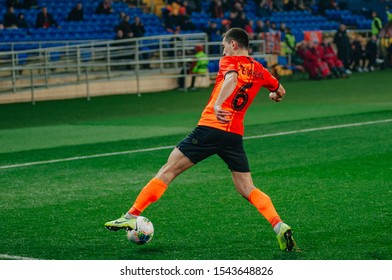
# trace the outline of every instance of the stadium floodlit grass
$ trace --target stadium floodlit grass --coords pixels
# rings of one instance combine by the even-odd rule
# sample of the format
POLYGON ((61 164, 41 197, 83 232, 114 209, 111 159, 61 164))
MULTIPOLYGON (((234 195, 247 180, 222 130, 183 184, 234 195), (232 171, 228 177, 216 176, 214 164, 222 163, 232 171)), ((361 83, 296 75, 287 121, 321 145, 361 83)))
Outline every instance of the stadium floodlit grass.
POLYGON ((224 259, 309 260, 343 259, 364 260, 392 259, 392 246, 390 240, 392 173, 392 122, 375 122, 392 119, 392 89, 391 70, 356 75, 346 80, 317 81, 288 81, 284 84, 289 94, 281 104, 269 102, 267 91, 263 90, 246 116, 246 136, 266 136, 259 138, 247 138, 244 143, 249 157, 255 184, 270 195, 283 219, 292 226, 300 251, 289 253, 279 251, 275 236, 270 226, 247 201, 236 192, 227 168, 219 158, 212 157, 190 169, 175 180, 160 200, 142 213, 154 223, 155 235, 150 244, 138 246, 127 241, 124 232, 109 232, 103 226, 104 222, 118 217, 127 210, 140 190, 165 162, 172 147, 193 129, 210 94, 210 88, 188 93, 171 91, 140 96, 130 95, 93 98, 90 102, 84 99, 18 104, 0 105, 0 208, 1 212, 0 255, 5 259, 6 255, 43 259, 93 260, 97 259, 206 260, 224 259), (43 163, 52 160, 104 154, 107 156, 43 163), (140 152, 113 155, 109 153, 133 150, 140 152), (156 147, 163 147, 153 151, 139 151, 156 147), (42 163, 28 166, 22 164, 31 162, 42 163), (348 124, 361 124, 356 126, 339 126, 348 124), (279 134, 290 130, 293 134, 279 134))

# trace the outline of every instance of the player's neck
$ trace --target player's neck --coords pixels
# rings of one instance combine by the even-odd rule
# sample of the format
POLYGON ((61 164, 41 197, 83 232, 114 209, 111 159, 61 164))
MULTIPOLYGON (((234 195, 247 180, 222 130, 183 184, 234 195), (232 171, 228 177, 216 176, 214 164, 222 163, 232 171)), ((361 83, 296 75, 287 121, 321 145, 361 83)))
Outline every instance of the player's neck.
POLYGON ((239 51, 235 52, 236 53, 232 55, 234 56, 249 56, 249 54, 247 50, 237 50, 239 51))

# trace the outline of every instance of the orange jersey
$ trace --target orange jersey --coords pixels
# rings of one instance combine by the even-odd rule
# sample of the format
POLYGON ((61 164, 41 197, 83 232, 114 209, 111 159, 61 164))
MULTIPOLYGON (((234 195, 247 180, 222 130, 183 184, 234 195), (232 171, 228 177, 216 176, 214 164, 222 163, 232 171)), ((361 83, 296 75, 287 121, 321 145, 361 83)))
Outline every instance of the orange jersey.
POLYGON ((250 57, 244 56, 224 56, 219 63, 219 71, 217 76, 215 85, 208 103, 204 110, 200 119, 198 125, 211 127, 233 133, 244 135, 244 127, 243 122, 246 111, 259 91, 261 87, 265 87, 270 91, 276 91, 279 86, 278 80, 273 77, 269 71, 264 68, 261 64, 250 57), (238 74, 238 82, 236 87, 229 97, 224 102, 221 107, 224 110, 229 111, 232 115, 230 116, 231 120, 229 123, 223 124, 218 121, 214 113, 214 104, 220 92, 226 73, 235 72, 238 74))

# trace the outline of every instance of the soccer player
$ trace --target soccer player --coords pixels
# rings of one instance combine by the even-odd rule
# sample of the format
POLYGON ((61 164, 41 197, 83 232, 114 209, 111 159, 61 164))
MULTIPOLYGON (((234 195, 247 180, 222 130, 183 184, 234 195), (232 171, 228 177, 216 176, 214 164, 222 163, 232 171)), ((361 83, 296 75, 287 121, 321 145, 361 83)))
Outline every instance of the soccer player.
POLYGON ((141 190, 133 205, 126 214, 118 219, 104 223, 107 229, 115 231, 121 229, 133 229, 135 225, 135 218, 139 215, 152 203, 157 201, 163 194, 171 182, 180 174, 199 162, 216 153, 227 165, 231 171, 234 184, 238 192, 253 205, 270 223, 277 235, 280 250, 292 251, 295 245, 291 228, 283 222, 275 209, 270 197, 254 186, 246 154, 243 147, 243 136, 244 130, 243 119, 248 108, 262 86, 270 91, 270 98, 276 102, 281 101, 286 92, 283 86, 259 63, 249 56, 248 52, 249 38, 247 33, 239 28, 231 28, 223 36, 222 44, 223 48, 223 56, 219 64, 219 72, 209 101, 203 112, 196 128, 173 149, 167 161, 152 180, 141 190))

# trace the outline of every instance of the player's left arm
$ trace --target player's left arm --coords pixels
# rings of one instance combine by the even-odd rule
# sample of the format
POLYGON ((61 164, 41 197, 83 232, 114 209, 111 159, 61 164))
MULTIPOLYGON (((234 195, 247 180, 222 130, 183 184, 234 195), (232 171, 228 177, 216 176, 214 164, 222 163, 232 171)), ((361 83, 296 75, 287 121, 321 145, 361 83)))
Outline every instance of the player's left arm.
POLYGON ((271 100, 275 101, 276 102, 280 102, 282 100, 286 93, 286 91, 281 83, 279 86, 277 90, 273 92, 270 92, 269 96, 271 100))
POLYGON ((238 81, 238 73, 236 72, 231 72, 226 74, 226 75, 219 93, 214 105, 214 111, 215 115, 220 122, 223 123, 229 123, 231 114, 229 111, 225 110, 224 111, 221 107, 224 102, 233 92, 237 85, 238 81))

